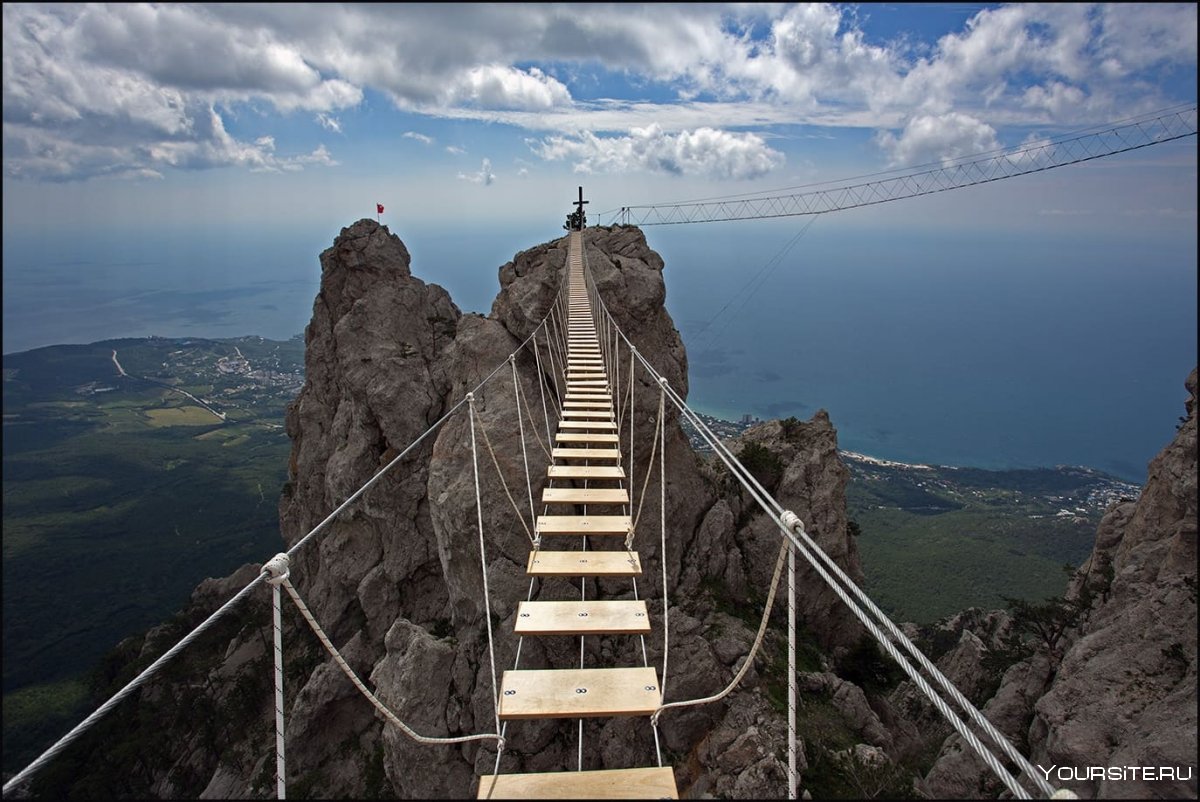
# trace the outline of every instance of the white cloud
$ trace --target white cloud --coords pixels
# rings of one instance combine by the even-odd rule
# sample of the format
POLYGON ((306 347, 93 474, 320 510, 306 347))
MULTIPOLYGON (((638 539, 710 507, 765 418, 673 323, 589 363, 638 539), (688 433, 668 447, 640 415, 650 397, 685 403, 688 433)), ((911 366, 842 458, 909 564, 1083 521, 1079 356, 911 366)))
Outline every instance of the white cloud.
POLYGON ((341 123, 336 117, 323 113, 318 113, 315 118, 322 127, 335 133, 342 133, 341 123))
POLYGON ((491 109, 544 110, 568 104, 571 97, 565 86, 536 68, 524 71, 502 65, 485 65, 472 68, 457 76, 442 98, 444 105, 457 106, 462 105, 491 109))
POLYGON ((470 174, 459 172, 457 178, 486 186, 489 186, 494 183, 496 177, 492 171, 492 165, 490 159, 483 158, 480 171, 470 174))
POLYGON ((466 152, 466 150, 460 147, 451 145, 446 147, 446 152, 447 152, 453 155, 464 155, 466 152))
MULTIPOLYGON (((246 148, 217 139, 207 111, 307 113, 328 131, 340 132, 346 112, 362 104, 367 90, 381 93, 404 111, 438 117, 506 122, 534 131, 553 131, 586 150, 586 132, 623 133, 652 124, 686 139, 700 131, 802 124, 894 129, 957 113, 995 130, 1000 125, 1082 127, 1193 99, 1171 95, 1164 77, 1194 73, 1198 51, 1195 4, 1032 4, 983 8, 963 28, 932 43, 873 41, 865 34, 855 5, 648 4, 616 6, 532 4, 431 5, 105 4, 3 6, 3 71, 4 169, 8 175, 74 177, 161 170, 148 153, 190 151, 251 167, 246 148), (605 85, 633 87, 622 98, 582 101, 582 86, 605 85)), ((919 130, 891 139, 891 153, 916 149, 919 130)), ((602 164, 610 142, 580 164, 602 164)), ((665 162, 686 171, 691 161, 680 155, 665 162)), ((204 158, 180 163, 219 165, 204 158)), ((694 144, 721 152, 724 144, 694 144)))
POLYGON ((669 134, 657 125, 630 129, 628 136, 601 137, 587 131, 576 137, 552 136, 540 141, 529 141, 531 148, 544 159, 572 161, 577 172, 630 172, 643 171, 674 174, 700 175, 722 179, 741 179, 761 176, 783 164, 783 155, 767 146, 760 137, 752 133, 736 134, 710 128, 703 128, 669 134))
POLYGON ((915 117, 907 124, 898 138, 890 132, 883 132, 877 136, 878 143, 889 154, 892 166, 910 166, 939 161, 944 165, 956 159, 995 150, 1000 147, 995 131, 988 125, 970 116, 954 112, 941 115, 924 115, 915 117))
POLYGON ((9 4, 3 7, 4 171, 8 176, 52 180, 68 180, 110 175, 138 176, 161 175, 168 166, 187 170, 236 165, 253 170, 295 169, 306 164, 332 164, 329 156, 278 156, 273 136, 259 136, 251 143, 231 137, 217 108, 257 98, 269 98, 280 110, 307 109, 322 113, 360 101, 362 92, 339 79, 326 79, 265 33, 229 31, 198 9, 170 6, 76 6, 48 7, 9 4))
POLYGON ((1097 41, 1096 57, 1118 78, 1159 63, 1195 64, 1197 57, 1197 10, 1194 4, 1173 4, 1161 3, 1149 7, 1144 4, 1104 4, 1099 9, 1101 28, 1097 41))
POLYGON ((423 144, 428 146, 434 144, 435 140, 431 137, 414 131, 407 131, 402 134, 402 137, 412 139, 422 143, 423 144))

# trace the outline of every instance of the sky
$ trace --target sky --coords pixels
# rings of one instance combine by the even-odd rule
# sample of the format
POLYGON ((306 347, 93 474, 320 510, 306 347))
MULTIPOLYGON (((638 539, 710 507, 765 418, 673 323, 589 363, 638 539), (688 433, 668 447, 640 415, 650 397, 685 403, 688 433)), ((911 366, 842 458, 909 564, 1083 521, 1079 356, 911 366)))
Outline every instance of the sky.
MULTIPOLYGON (((413 253, 413 273, 445 286, 463 310, 487 312, 498 289, 497 269, 516 252, 562 235, 562 223, 581 184, 589 200, 589 222, 611 223, 620 207, 861 182, 885 171, 912 171, 1099 128, 1166 109, 1194 108, 1197 94, 1197 5, 1141 4, 2 4, 4 352, 116 336, 265 336, 284 339, 304 329, 320 277, 317 256, 345 225, 379 216, 413 253)), ((938 419, 918 433, 922 451, 870 439, 870 432, 898 431, 930 398, 932 415, 961 417, 961 432, 1005 403, 1024 414, 995 428, 1030 432, 1052 420, 1056 431, 1077 416, 1091 385, 1111 370, 1129 399, 1112 391, 1076 427, 1077 449, 1013 452, 1008 464, 1104 463, 1087 445, 1138 419, 1158 427, 1111 457, 1135 477, 1162 444, 1178 414, 1181 381, 1196 362, 1197 139, 1194 137, 973 188, 808 218, 645 228, 649 245, 663 254, 668 300, 692 360, 693 398, 701 410, 737 417, 743 413, 796 414, 777 405, 754 375, 782 377, 772 391, 805 413, 827 405, 850 442, 902 459, 960 459, 947 441, 962 439, 963 460, 991 447, 946 434, 940 451, 929 444, 944 428, 938 419), (937 387, 893 388, 912 396, 903 410, 873 402, 872 376, 894 382, 944 369, 937 387), (757 344, 780 345, 772 369, 747 364, 757 344), (827 339, 840 317, 854 316, 836 344, 827 339), (989 342, 998 349, 988 365, 975 358, 989 342)))
MULTIPOLYGON (((679 4, 53 5, 8 3, 3 6, 3 177, 5 230, 52 231, 65 219, 78 229, 228 223, 345 225, 385 204, 385 222, 451 226, 465 216, 497 223, 563 216, 577 184, 586 184, 593 213, 626 205, 747 192, 831 180, 994 150, 1196 100, 1197 17, 1195 4, 1062 5, 882 4, 850 5, 679 4)), ((1046 200, 1071 204, 1065 215, 1090 211, 1088 190, 1046 200)), ((1195 214, 1194 198, 1180 210, 1171 196, 1145 215, 1195 214)), ((1195 187, 1195 146, 1171 153, 1195 187)))

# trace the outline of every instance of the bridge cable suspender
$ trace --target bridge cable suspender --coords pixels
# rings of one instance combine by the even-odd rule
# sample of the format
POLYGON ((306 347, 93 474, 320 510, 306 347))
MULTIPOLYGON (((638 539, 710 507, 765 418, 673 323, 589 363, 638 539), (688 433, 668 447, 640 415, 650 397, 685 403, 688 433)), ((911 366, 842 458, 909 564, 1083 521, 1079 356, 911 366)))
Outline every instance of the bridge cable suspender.
POLYGON ((267 581, 272 589, 272 608, 274 675, 274 694, 276 749, 276 771, 277 799, 286 799, 285 742, 284 719, 284 674, 283 665, 280 584, 289 577, 288 559, 285 555, 279 554, 263 567, 272 575, 267 581))
MULTIPOLYGON (((525 438, 521 400, 520 383, 517 375, 515 353, 509 359, 512 369, 512 374, 514 386, 514 399, 522 457, 527 488, 527 496, 531 517, 530 524, 536 531, 536 512, 533 504, 530 473, 525 438)), ((536 537, 531 534, 530 541, 536 541, 536 537)), ((496 469, 499 473, 499 465, 496 469)))
MULTIPOLYGON (((545 381, 540 356, 540 350, 535 336, 533 346, 538 382, 538 387, 541 397, 547 440, 552 442, 550 433, 548 411, 545 396, 545 381)), ((549 452, 546 447, 541 441, 540 434, 537 440, 549 457, 549 452)))

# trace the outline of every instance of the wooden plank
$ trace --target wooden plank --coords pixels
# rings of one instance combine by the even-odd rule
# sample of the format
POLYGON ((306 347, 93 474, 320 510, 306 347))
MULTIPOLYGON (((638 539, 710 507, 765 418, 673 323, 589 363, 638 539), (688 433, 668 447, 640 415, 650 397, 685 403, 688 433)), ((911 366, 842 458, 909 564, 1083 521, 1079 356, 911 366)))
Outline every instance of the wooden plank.
POLYGON ((544 488, 542 499, 545 504, 599 504, 604 505, 629 503, 628 491, 623 488, 544 488))
POLYGON ((552 458, 558 459, 614 460, 619 462, 621 455, 619 449, 587 448, 566 448, 554 447, 552 451, 552 458))
POLYGON ((536 528, 540 534, 553 535, 574 535, 625 536, 631 527, 631 520, 629 515, 599 515, 593 514, 588 516, 566 515, 543 515, 537 517, 536 528))
POLYGON ((655 668, 645 667, 612 668, 527 670, 509 670, 504 672, 501 682, 500 707, 499 715, 502 720, 599 717, 604 716, 651 715, 662 702, 655 668))
POLYGON ((564 413, 576 411, 592 410, 590 411, 606 410, 611 414, 612 408, 612 403, 607 397, 603 397, 593 400, 585 400, 569 399, 564 401, 564 413))
POLYGON ((527 601, 519 603, 514 632, 519 635, 589 635, 646 634, 650 632, 650 622, 645 602, 640 600, 593 600, 589 601, 527 601))
POLYGON ((527 565, 527 575, 534 576, 583 577, 620 577, 637 576, 641 574, 640 561, 636 552, 618 551, 555 551, 540 550, 530 553, 527 565))
POLYGON ((549 465, 547 475, 551 479, 592 479, 596 480, 621 479, 625 478, 625 473, 622 466, 587 466, 565 465, 549 465))
POLYGON ((589 419, 598 420, 602 422, 612 422, 612 411, 565 408, 563 411, 563 419, 560 425, 567 423, 576 422, 582 419, 589 419))
POLYGON ((597 443, 614 444, 619 442, 619 437, 615 434, 611 434, 564 431, 560 431, 555 434, 555 441, 559 443, 569 443, 573 442, 588 443, 597 443))
POLYGON ((477 799, 677 799, 678 795, 672 768, 668 767, 489 775, 480 778, 477 799))
POLYGON ((564 413, 564 417, 559 423, 559 429, 575 429, 604 430, 610 432, 615 431, 617 425, 610 420, 573 420, 565 417, 569 413, 564 413))

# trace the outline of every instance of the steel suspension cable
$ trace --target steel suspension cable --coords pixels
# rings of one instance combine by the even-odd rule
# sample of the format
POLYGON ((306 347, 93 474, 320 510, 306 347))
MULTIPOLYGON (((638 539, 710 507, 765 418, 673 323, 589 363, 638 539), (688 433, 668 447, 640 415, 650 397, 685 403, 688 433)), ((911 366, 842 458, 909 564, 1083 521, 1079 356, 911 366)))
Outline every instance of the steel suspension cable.
MULTIPOLYGON (((762 508, 771 517, 833 590, 869 630, 874 635, 880 631, 845 593, 801 543, 790 529, 781 523, 778 515, 770 507, 782 508, 762 487, 678 395, 669 386, 665 388, 673 403, 697 428, 710 443, 719 456, 762 508)), ((955 714, 895 648, 889 640, 880 633, 876 638, 885 649, 901 666, 954 727, 1005 784, 1014 795, 1020 798, 1028 798, 1028 794, 955 714)), ((1017 753, 1002 735, 988 722, 984 729, 1007 753, 1010 749, 1019 756, 1018 765, 1027 761, 1017 753)), ((801 529, 802 536, 811 544, 814 550, 838 572, 845 576, 836 565, 801 529)), ((664 378, 638 353, 638 358, 650 375, 658 379, 664 378)), ((622 331, 621 336, 632 349, 633 345, 622 331)), ((600 303, 608 317, 612 317, 600 299, 600 303)), ((849 586, 857 590, 857 586, 847 579, 849 586)), ((934 677, 941 673, 934 667, 934 677)), ((1042 779, 1031 775, 1036 782, 1042 779)), ((891 619, 883 618, 889 625, 891 619)), ((986 718, 978 715, 986 722, 986 718)))

